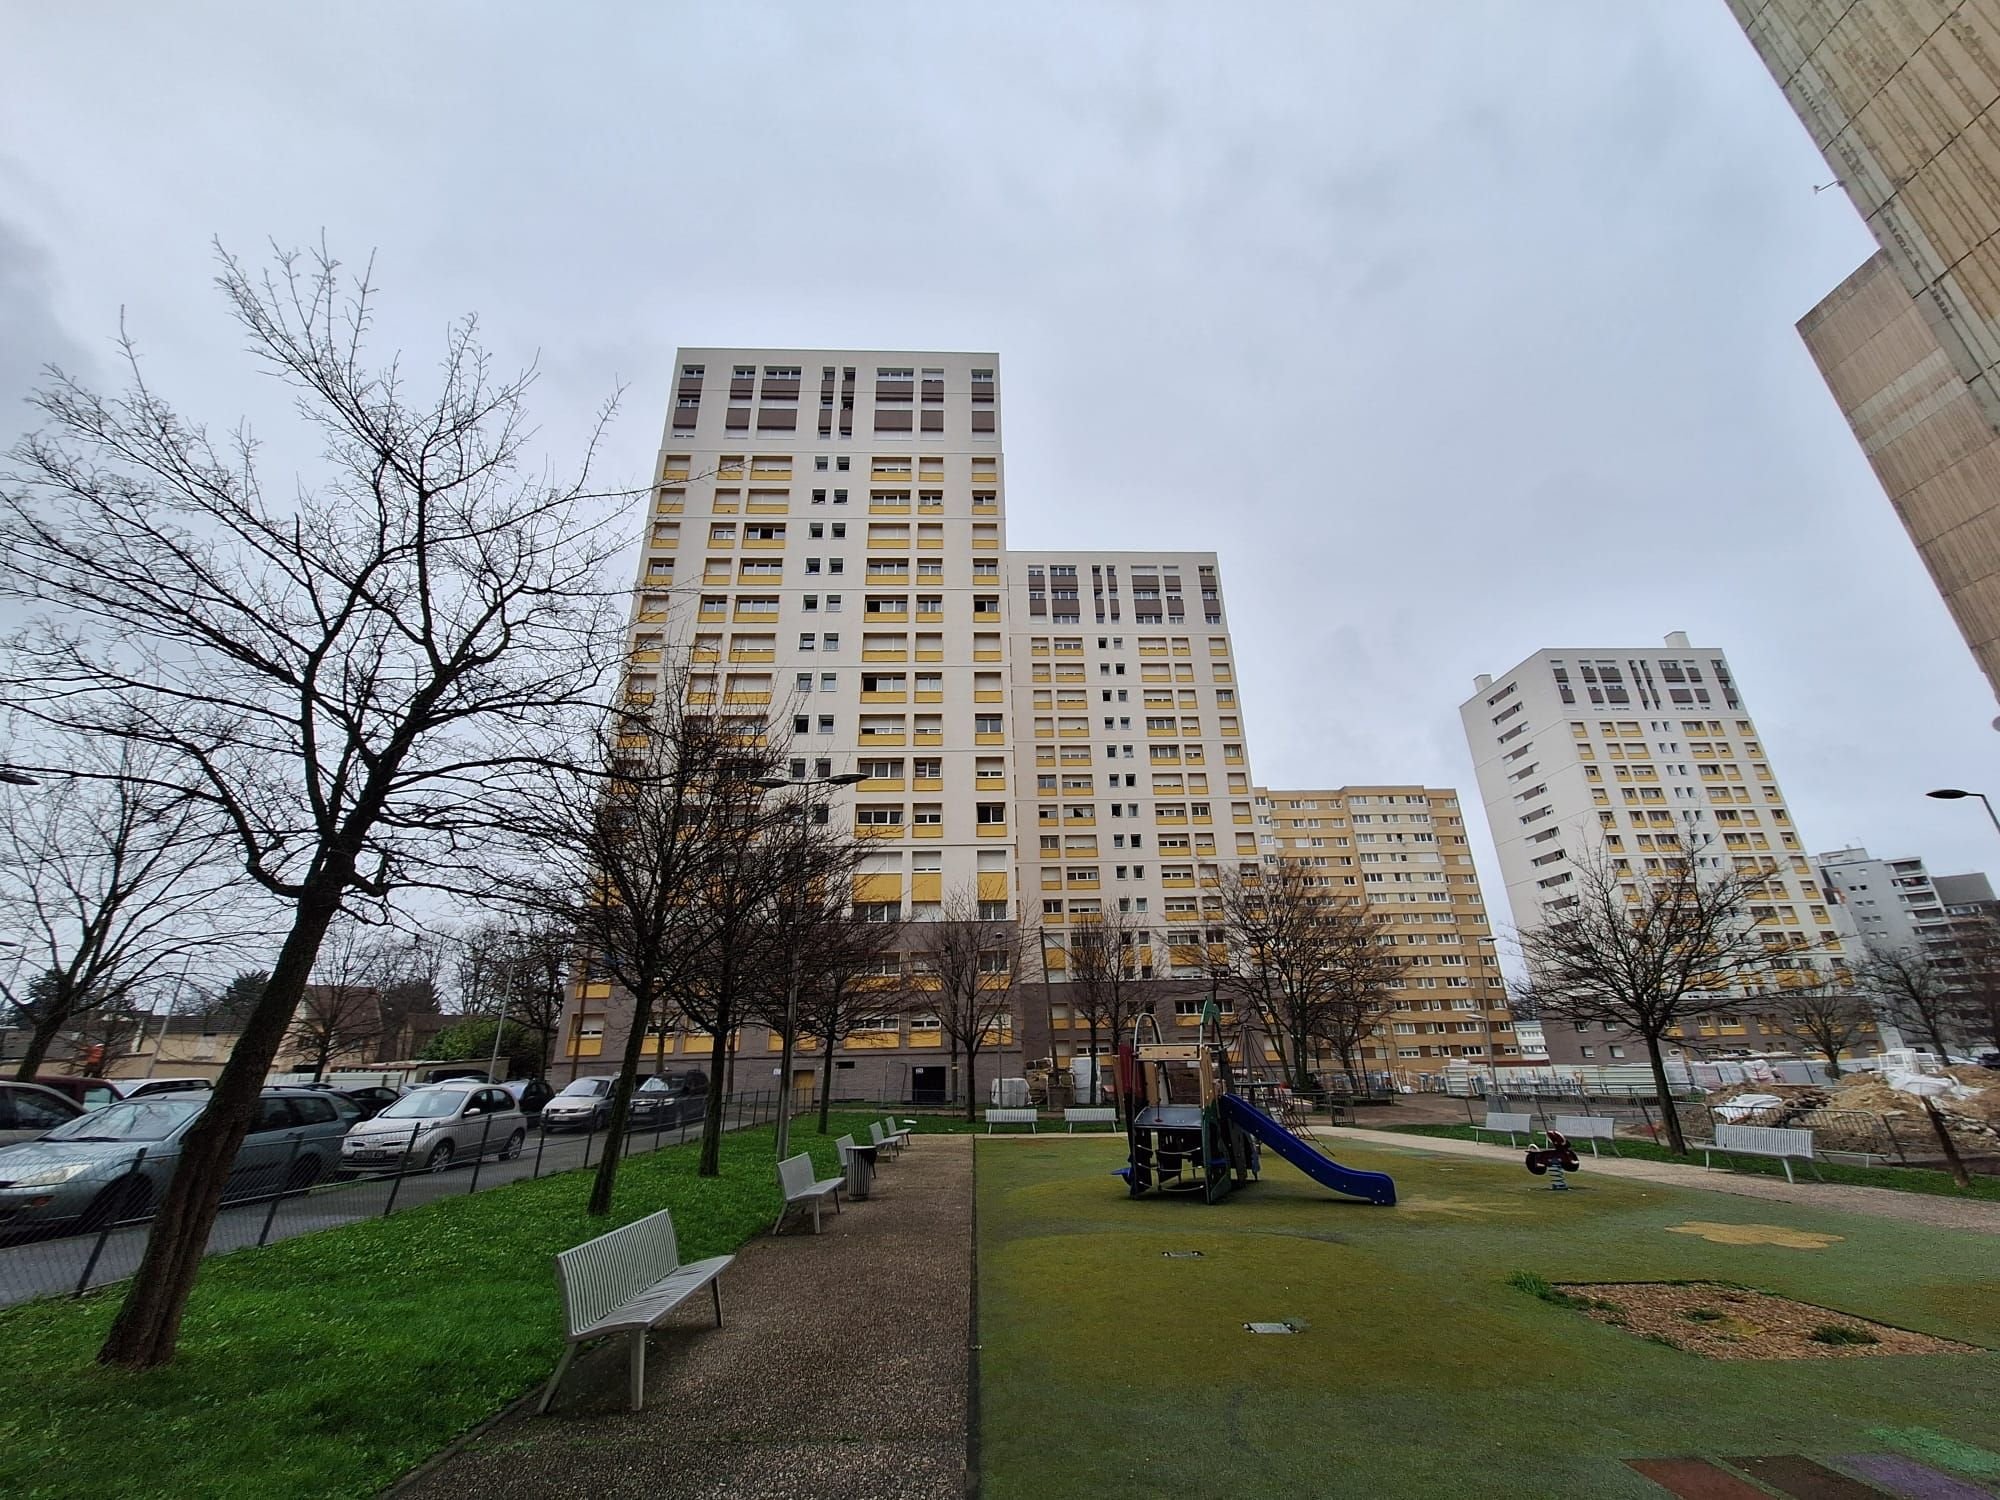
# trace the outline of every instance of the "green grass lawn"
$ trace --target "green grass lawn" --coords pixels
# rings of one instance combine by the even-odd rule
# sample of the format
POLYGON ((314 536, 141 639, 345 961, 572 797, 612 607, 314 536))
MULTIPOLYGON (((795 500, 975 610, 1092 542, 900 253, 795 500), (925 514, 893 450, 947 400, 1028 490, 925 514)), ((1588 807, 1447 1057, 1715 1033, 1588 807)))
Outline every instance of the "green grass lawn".
MULTIPOLYGON (((667 1148, 626 1160, 610 1220, 591 1220, 584 1211, 591 1173, 571 1171, 210 1260, 187 1314, 176 1364, 139 1376, 102 1369, 93 1359, 123 1288, 0 1311, 0 1493, 14 1497, 187 1496, 368 1496, 550 1374, 561 1350, 559 1303, 550 1260, 556 1252, 664 1206, 671 1209, 685 1260, 730 1251, 769 1225, 778 1205, 769 1127, 724 1136, 720 1179, 696 1177, 697 1145, 667 1148)), ((794 1124, 794 1148, 810 1151, 822 1176, 836 1170, 836 1151, 807 1118, 794 1124)), ((834 1134, 865 1128, 868 1116, 835 1114, 834 1134)))
POLYGON ((1394 1174, 1403 1201, 1392 1209, 1336 1198, 1267 1154, 1265 1179, 1219 1204, 1124 1197, 1121 1141, 1080 1139, 1026 1147, 994 1141, 977 1148, 982 1500, 1021 1500, 1057 1492, 1107 1497, 1410 1496, 1661 1498, 1664 1493, 1621 1466, 1623 1457, 1905 1451, 2000 1468, 2000 1355, 1719 1362, 1641 1340, 1510 1285, 1521 1272, 1558 1281, 1719 1279, 1901 1326, 2000 1348, 2000 1240, 1971 1234, 1592 1175, 1587 1167, 1561 1195, 1518 1167, 1391 1149, 1340 1149, 1343 1162, 1394 1174), (1745 1225, 1774 1225, 1817 1249, 1741 1241, 1745 1225), (1289 1337, 1248 1334, 1245 1321, 1293 1321, 1305 1331, 1289 1337), (1162 1252, 1192 1248, 1202 1259, 1166 1259, 1162 1252))
MULTIPOLYGON (((1941 1170, 1900 1167, 1863 1167, 1821 1161, 1819 1171, 1824 1181, 2000 1202, 2000 1178, 1974 1174, 1970 1190, 1959 1188, 1948 1173, 1941 1170)), ((1491 1131, 1476 1136, 1470 1125, 1442 1124, 1397 1125, 1386 1121, 1363 1120, 1363 1128, 1377 1128, 1409 1134, 1497 1143, 1491 1131)), ((1702 1154, 1698 1151, 1686 1157, 1676 1156, 1664 1145, 1619 1136, 1617 1150, 1624 1158, 1701 1166, 1702 1154)), ((1784 1176, 1784 1166, 1776 1158, 1714 1156, 1714 1169, 1754 1175, 1784 1176)), ((1813 1181, 1811 1168, 1795 1162, 1792 1168, 1800 1180, 1813 1181)), ((1587 1164, 1589 1147, 1582 1145, 1587 1164)))

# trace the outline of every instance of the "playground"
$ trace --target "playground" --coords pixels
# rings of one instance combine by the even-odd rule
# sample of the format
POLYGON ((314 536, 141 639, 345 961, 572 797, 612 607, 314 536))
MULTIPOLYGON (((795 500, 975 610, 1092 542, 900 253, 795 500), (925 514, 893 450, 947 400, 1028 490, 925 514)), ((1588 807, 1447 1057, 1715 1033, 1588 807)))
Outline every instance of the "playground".
MULTIPOLYGON (((1852 1494, 1988 1494, 2000 1483, 2000 1245, 1990 1235, 1614 1177, 1584 1163, 1562 1190, 1512 1164, 1339 1140, 1337 1169, 1308 1175, 1258 1122, 1214 1096, 1208 1118, 1256 1125, 1258 1172, 1238 1173, 1244 1143, 1216 1138, 1194 1148, 1232 1178, 1230 1191, 1160 1191, 1159 1160, 1140 1153, 1143 1192, 1133 1192, 1134 1146, 1124 1135, 977 1143, 978 1457, 985 1500, 1068 1493, 1114 1496, 1380 1496, 1661 1497, 1671 1494, 1843 1494, 1772 1480, 1810 1459, 1843 1476, 1876 1475, 1852 1494), (1972 1352, 1907 1353, 1924 1340, 1842 1347, 1839 1357, 1714 1357, 1712 1327, 1665 1339, 1561 1289, 1689 1282, 1766 1293, 1810 1310, 1807 1323, 1912 1331, 1975 1346, 1972 1352), (1711 1479, 1741 1484, 1752 1473, 1771 1490, 1710 1488, 1657 1483, 1631 1463, 1692 1457, 1724 1465, 1711 1479), (1934 1488, 1896 1490, 1881 1474, 1913 1474, 1934 1488), (1393 1205, 1372 1193, 1377 1172, 1393 1183, 1393 1205)), ((1766 1304, 1695 1297, 1748 1319, 1766 1304)))

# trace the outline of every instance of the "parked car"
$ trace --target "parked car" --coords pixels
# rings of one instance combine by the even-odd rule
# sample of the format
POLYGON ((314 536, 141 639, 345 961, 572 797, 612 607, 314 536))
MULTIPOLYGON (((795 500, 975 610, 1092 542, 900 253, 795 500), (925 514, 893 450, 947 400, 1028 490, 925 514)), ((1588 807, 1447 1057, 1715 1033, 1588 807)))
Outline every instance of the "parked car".
POLYGON ((539 1116, 550 1099, 554 1097, 554 1088, 544 1079, 537 1078, 525 1080, 513 1080, 502 1085, 514 1098, 524 1114, 531 1118, 539 1116))
POLYGON ((1987 1069, 2000 1070, 2000 1051, 1990 1051, 1979 1054, 1978 1065, 1987 1069))
POLYGON ((663 1128, 700 1120, 706 1108, 707 1076, 698 1069, 649 1077, 634 1093, 630 1115, 634 1129, 663 1128))
POLYGON ((90 1110, 123 1098, 122 1090, 112 1081, 100 1078, 59 1075, 37 1075, 32 1082, 62 1094, 90 1110))
POLYGON ((456 1081, 486 1083, 493 1082, 487 1069, 460 1065, 447 1065, 427 1070, 419 1081, 424 1085, 456 1081))
POLYGON ((402 1091, 386 1085, 363 1085, 332 1090, 355 1106, 363 1120, 371 1119, 403 1096, 402 1091))
POLYGON ((137 1098, 155 1094, 194 1091, 210 1092, 213 1088, 213 1080, 203 1077, 180 1077, 176 1078, 148 1078, 114 1081, 124 1098, 137 1098))
MULTIPOLYGON (((37 1141, 0 1148, 0 1235, 90 1231, 110 1222, 145 1215, 158 1200, 177 1162, 179 1142, 210 1102, 205 1092, 161 1092, 108 1104, 61 1125, 37 1141)), ((340 1139, 356 1119, 354 1108, 336 1095, 297 1088, 264 1088, 250 1130, 237 1154, 225 1193, 226 1201, 276 1191, 302 1191, 320 1177, 337 1158, 340 1139)))
POLYGON ((597 1130, 608 1121, 614 1077, 604 1075, 575 1078, 545 1104, 540 1116, 541 1128, 546 1131, 576 1129, 597 1130))
POLYGON ((348 1168, 360 1170, 400 1169, 406 1161, 436 1172, 489 1153, 507 1160, 519 1154, 526 1140, 526 1119, 512 1096, 504 1088, 484 1082, 453 1081, 419 1088, 397 1099, 372 1118, 354 1125, 341 1145, 341 1162, 348 1168))
POLYGON ((67 1095, 29 1082, 0 1081, 0 1146, 33 1140, 86 1112, 84 1105, 67 1095))

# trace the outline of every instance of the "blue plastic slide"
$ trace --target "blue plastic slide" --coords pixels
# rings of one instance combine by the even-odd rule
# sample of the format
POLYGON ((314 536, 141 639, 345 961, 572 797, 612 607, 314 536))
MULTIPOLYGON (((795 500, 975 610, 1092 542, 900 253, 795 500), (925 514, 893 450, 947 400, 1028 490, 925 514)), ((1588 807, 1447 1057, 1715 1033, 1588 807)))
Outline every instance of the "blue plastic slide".
POLYGON ((1239 1096, 1225 1093, 1219 1100, 1224 1115, 1311 1178, 1334 1191, 1386 1207, 1396 1203, 1395 1183, 1387 1174, 1344 1167, 1286 1129, 1283 1125, 1239 1096))

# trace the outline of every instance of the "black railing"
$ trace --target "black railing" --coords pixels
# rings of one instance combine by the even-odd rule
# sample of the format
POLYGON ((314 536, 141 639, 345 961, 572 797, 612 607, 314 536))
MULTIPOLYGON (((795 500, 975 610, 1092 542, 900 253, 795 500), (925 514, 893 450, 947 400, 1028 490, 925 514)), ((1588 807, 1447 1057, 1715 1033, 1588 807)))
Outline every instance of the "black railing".
MULTIPOLYGON (((489 1117, 476 1149, 433 1159, 421 1149, 425 1122, 413 1122, 392 1156, 383 1162, 343 1160, 340 1136, 299 1133, 281 1144, 248 1146, 238 1157, 238 1176, 210 1233, 208 1254, 246 1248, 550 1174, 597 1165, 606 1135, 601 1125, 573 1131, 548 1131, 530 1121, 519 1150, 496 1132, 489 1117)), ((127 1278, 140 1263, 157 1204, 178 1160, 175 1150, 135 1144, 129 1157, 116 1159, 110 1167, 43 1184, 28 1169, 0 1195, 0 1307, 48 1296, 79 1294, 127 1278)), ((700 1139, 707 1101, 699 1096, 629 1121, 623 1152, 630 1157, 700 1139)), ((774 1122, 780 1100, 776 1089, 733 1094, 723 1100, 722 1128, 731 1131, 774 1122)))

